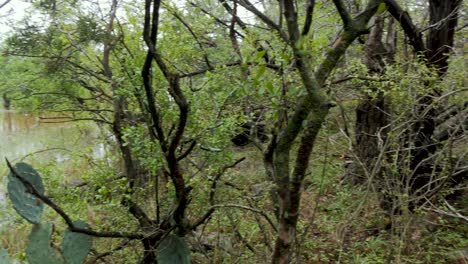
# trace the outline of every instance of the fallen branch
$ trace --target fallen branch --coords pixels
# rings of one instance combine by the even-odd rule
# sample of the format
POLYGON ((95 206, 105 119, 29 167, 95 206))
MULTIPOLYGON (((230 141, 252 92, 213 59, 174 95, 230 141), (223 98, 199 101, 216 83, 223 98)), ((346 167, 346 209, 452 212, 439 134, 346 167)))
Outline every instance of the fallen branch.
POLYGON ((436 207, 436 206, 429 201, 428 201, 433 208, 423 208, 424 210, 431 211, 444 215, 456 218, 461 219, 467 222, 468 222, 468 217, 461 214, 460 214, 458 210, 451 205, 444 199, 444 202, 447 207, 450 211, 445 211, 436 207))

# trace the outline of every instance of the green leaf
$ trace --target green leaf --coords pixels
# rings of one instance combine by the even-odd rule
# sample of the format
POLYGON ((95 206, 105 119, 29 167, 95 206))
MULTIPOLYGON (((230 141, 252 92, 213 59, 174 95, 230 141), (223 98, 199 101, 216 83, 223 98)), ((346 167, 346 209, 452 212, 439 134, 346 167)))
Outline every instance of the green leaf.
POLYGON ((256 54, 256 56, 255 60, 258 60, 262 58, 266 53, 266 51, 264 50, 261 51, 256 54))
POLYGON ((59 252, 55 249, 51 247, 52 224, 47 223, 34 224, 30 234, 28 238, 28 243, 26 248, 26 252, 28 259, 31 264, 63 264, 65 263, 59 252))
POLYGON ((377 14, 383 13, 386 9, 386 5, 385 3, 381 3, 378 8, 377 10, 377 14))
MULTIPOLYGON (((20 215, 28 221, 34 224, 38 224, 41 218, 44 206, 42 201, 29 192, 22 182, 11 172, 8 175, 8 192, 14 208, 20 215)), ((30 182, 39 193, 44 194, 44 188, 41 177, 37 171, 33 169, 31 165, 24 163, 16 163, 13 169, 21 176, 30 182)))
POLYGON ((266 70, 266 66, 265 65, 261 65, 258 70, 254 79, 258 80, 259 79, 263 76, 266 70))
POLYGON ((260 83, 258 79, 254 78, 252 82, 254 86, 258 86, 260 83))
MULTIPOLYGON (((67 264, 82 264, 85 260, 91 249, 92 245, 92 237, 88 235, 80 233, 73 232, 67 229, 63 235, 62 248, 63 255, 67 264)), ((84 228, 90 227, 87 223, 81 220, 74 221, 74 223, 77 227, 84 228)))
POLYGON ((287 54, 283 53, 281 53, 280 56, 284 61, 289 61, 290 59, 290 58, 287 54))
POLYGON ((161 241, 157 249, 157 260, 158 264, 190 264, 191 262, 190 251, 187 244, 185 240, 175 235, 169 235, 161 241))
POLYGON ((271 82, 267 82, 266 85, 265 84, 267 90, 272 94, 274 94, 274 87, 272 83, 271 82))

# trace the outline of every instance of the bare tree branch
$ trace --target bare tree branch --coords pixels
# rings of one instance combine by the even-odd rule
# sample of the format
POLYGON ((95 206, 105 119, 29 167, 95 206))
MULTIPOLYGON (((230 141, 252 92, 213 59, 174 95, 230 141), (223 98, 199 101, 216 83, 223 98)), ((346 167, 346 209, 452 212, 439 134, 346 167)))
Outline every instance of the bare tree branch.
POLYGON ((229 165, 224 166, 216 176, 212 179, 212 183, 209 196, 209 201, 211 206, 205 214, 197 220, 196 220, 194 224, 191 225, 190 230, 194 230, 195 229, 200 225, 204 223, 207 219, 209 219, 214 212, 215 210, 214 204, 215 192, 217 187, 217 183, 220 179, 221 177, 228 169, 233 168, 238 164, 244 160, 245 160, 245 157, 244 157, 240 159, 229 165))
POLYGON ((395 0, 384 0, 385 4, 386 4, 391 15, 397 20, 398 20, 406 34, 409 39, 410 44, 411 44, 417 53, 424 53, 426 50, 422 37, 422 35, 420 31, 412 21, 412 20, 408 13, 403 10, 395 0))
POLYGON ((11 0, 7 0, 1 4, 0 5, 0 9, 7 5, 11 0))
POLYGON ((338 12, 343 22, 343 23, 345 30, 351 27, 352 19, 344 4, 342 0, 333 0, 333 1, 338 12))
POLYGON ((254 14, 259 18, 272 29, 276 31, 277 31, 281 38, 285 40, 287 40, 288 39, 286 34, 279 26, 279 25, 274 22, 263 13, 256 8, 250 1, 246 0, 240 0, 240 4, 245 8, 254 14))
POLYGON ((306 18, 301 35, 304 36, 306 36, 309 32, 311 27, 313 15, 315 4, 315 0, 309 0, 309 2, 306 11, 306 18))

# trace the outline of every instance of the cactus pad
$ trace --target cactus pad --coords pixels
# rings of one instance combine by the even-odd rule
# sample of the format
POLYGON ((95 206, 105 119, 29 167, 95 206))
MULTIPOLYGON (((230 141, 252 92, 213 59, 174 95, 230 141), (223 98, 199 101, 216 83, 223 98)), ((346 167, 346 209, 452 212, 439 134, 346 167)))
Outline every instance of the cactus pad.
POLYGON ((28 243, 26 249, 26 253, 30 264, 63 264, 65 263, 62 257, 59 253, 57 249, 51 247, 51 237, 53 226, 49 223, 34 224, 28 239, 28 243))
POLYGON ((3 264, 9 264, 11 263, 11 259, 10 259, 8 254, 6 250, 4 248, 0 248, 0 263, 3 264))
MULTIPOLYGON (((11 172, 8 175, 8 194, 15 210, 24 218, 28 221, 34 224, 39 224, 44 206, 42 201, 29 192, 23 183, 11 172)), ((18 163, 14 166, 14 170, 22 177, 30 182, 39 193, 44 194, 44 188, 41 177, 36 170, 33 169, 29 164, 23 163, 18 163)))
MULTIPOLYGON (((85 260, 92 247, 92 237, 88 236, 89 235, 73 232, 67 229, 63 235, 62 248, 62 252, 64 257, 67 264, 82 264, 85 260)), ((73 222, 77 227, 84 228, 89 227, 84 221, 78 220, 73 222)))
POLYGON ((190 251, 186 242, 184 239, 176 235, 169 235, 161 241, 157 249, 157 264, 191 264, 190 257, 190 251))

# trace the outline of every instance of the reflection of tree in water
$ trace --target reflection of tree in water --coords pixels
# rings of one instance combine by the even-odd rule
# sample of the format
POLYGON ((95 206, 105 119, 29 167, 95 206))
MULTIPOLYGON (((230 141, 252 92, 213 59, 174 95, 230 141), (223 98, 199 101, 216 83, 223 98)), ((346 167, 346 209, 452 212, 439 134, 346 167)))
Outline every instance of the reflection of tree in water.
MULTIPOLYGON (((36 113, 22 113, 10 110, 5 110, 0 105, 0 157, 7 157, 11 159, 21 159, 27 156, 44 160, 53 159, 58 162, 64 162, 70 159, 70 151, 80 151, 88 148, 92 148, 93 154, 96 147, 96 141, 99 136, 98 132, 93 125, 87 126, 77 126, 73 123, 52 123, 42 122, 36 113)), ((95 154, 96 157, 101 157, 105 155, 105 151, 98 148, 95 154)))
POLYGON ((11 101, 8 97, 6 93, 3 93, 2 96, 2 101, 3 99, 2 105, 3 103, 3 108, 5 109, 4 114, 4 122, 1 128, 2 132, 6 127, 7 132, 12 132, 12 122, 11 113, 9 112, 11 103, 11 101))
POLYGON ((12 126, 12 113, 9 111, 5 111, 4 116, 4 127, 5 127, 7 132, 11 133, 13 129, 12 126))
POLYGON ((3 93, 2 97, 3 99, 3 106, 5 110, 10 110, 11 101, 10 98, 9 99, 7 93, 3 93))
POLYGON ((33 132, 35 127, 39 126, 39 122, 35 116, 31 114, 25 114, 17 113, 13 111, 9 110, 2 110, 3 118, 3 122, 1 125, 0 131, 1 131, 7 136, 14 132, 19 132, 28 133, 33 132))

